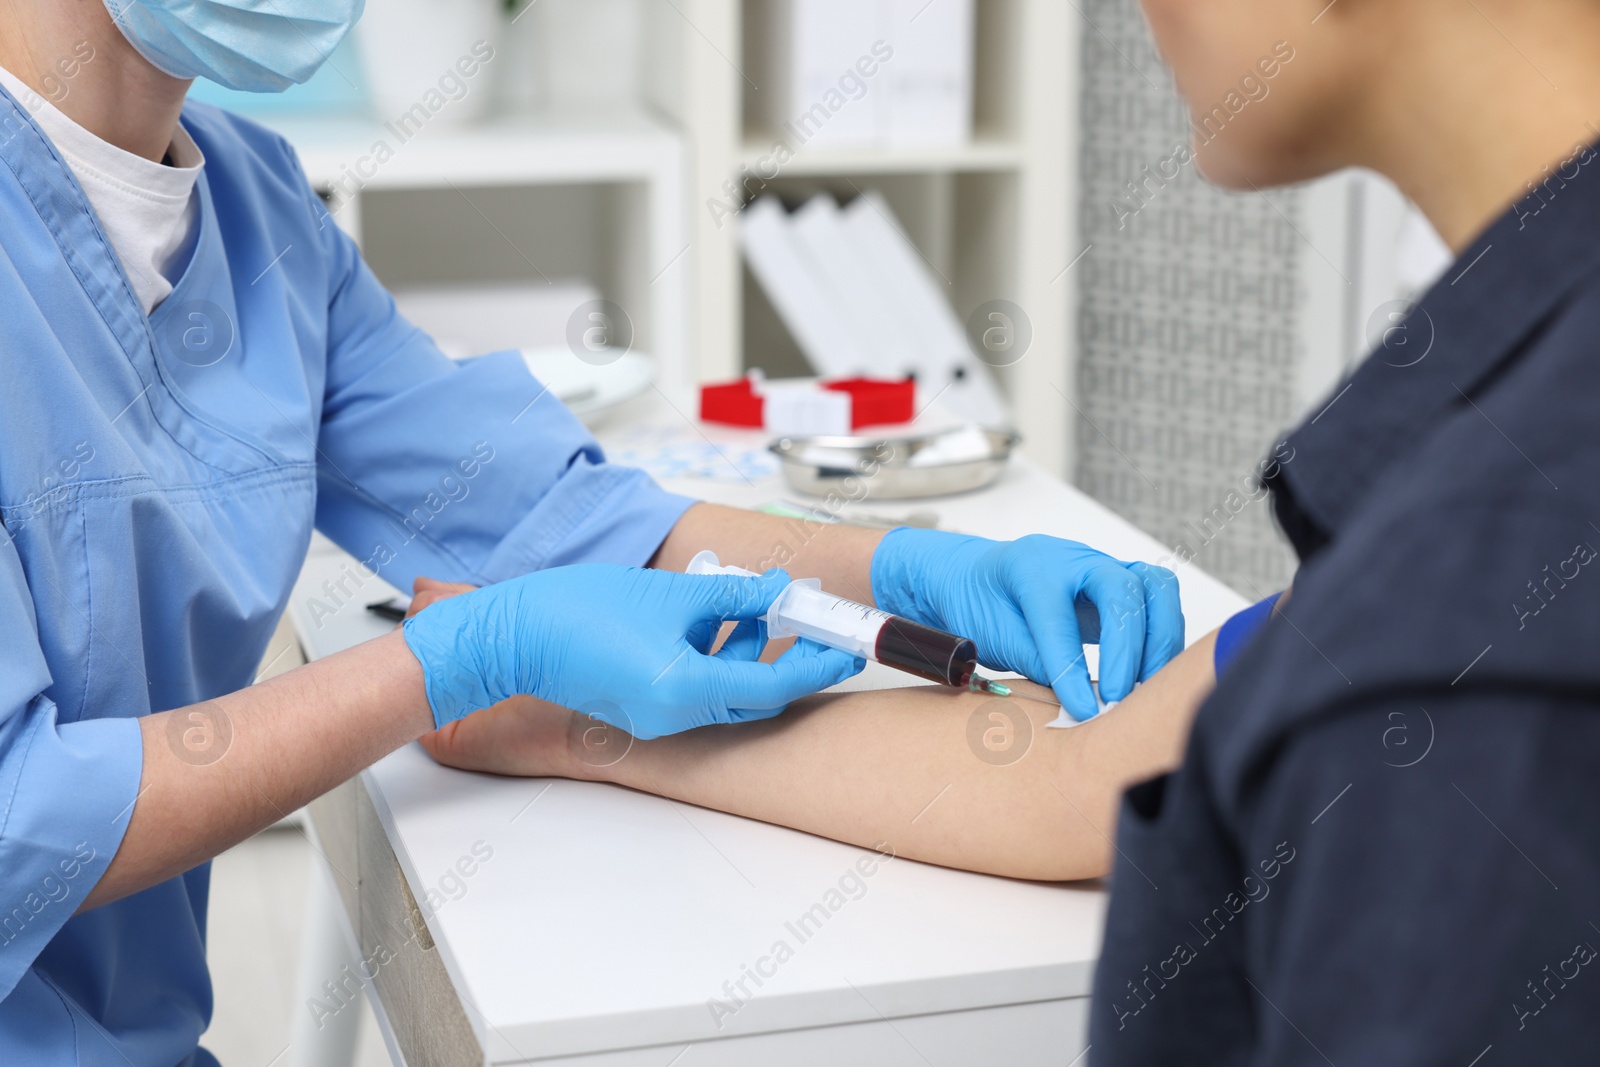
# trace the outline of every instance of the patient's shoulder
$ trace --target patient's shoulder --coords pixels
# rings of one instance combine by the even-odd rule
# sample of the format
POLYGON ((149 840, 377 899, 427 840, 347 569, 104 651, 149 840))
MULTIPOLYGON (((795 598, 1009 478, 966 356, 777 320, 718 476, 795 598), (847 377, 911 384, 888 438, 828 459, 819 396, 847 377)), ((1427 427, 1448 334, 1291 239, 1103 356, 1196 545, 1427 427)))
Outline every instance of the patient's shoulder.
POLYGON ((1484 674, 1511 678, 1600 682, 1600 657, 1582 653, 1600 639, 1600 420, 1595 407, 1600 394, 1600 289, 1598 284, 1573 297, 1503 370, 1460 399, 1417 450, 1396 464, 1333 539, 1297 575, 1291 613, 1306 635, 1298 652, 1340 664, 1332 674, 1348 690, 1371 684, 1447 685, 1482 651, 1495 646, 1480 662, 1484 674))
POLYGON ((1357 715, 1403 698, 1421 707, 1445 696, 1474 691, 1491 694, 1509 714, 1559 695, 1585 694, 1600 703, 1600 516, 1600 437, 1577 409, 1594 398, 1549 397, 1551 409, 1542 420, 1534 407, 1488 390, 1456 411, 1439 431, 1297 574, 1291 599, 1236 661, 1200 714, 1196 734, 1207 734, 1220 781, 1242 783, 1296 732, 1336 716, 1357 715))

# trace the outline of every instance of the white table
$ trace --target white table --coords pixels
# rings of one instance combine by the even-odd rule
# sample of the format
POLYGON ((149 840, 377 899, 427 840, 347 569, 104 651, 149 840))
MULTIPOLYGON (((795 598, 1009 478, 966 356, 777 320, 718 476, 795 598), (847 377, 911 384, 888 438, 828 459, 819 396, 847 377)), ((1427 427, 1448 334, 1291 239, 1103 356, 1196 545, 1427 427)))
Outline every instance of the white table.
MULTIPOLYGON (((390 756, 311 807, 318 846, 330 862, 351 935, 377 975, 367 986, 397 1062, 422 1065, 553 1064, 592 1067, 708 1067, 714 1065, 1066 1065, 1083 1050, 1092 971, 1101 938, 1105 894, 1096 884, 1046 885, 954 871, 903 859, 877 862, 860 892, 846 876, 869 851, 609 785, 469 774, 439 767, 413 744, 390 756), (737 1012, 719 1018, 710 1002, 757 965, 771 974, 737 1012), (811 908, 845 901, 802 941, 794 924, 811 908), (783 941, 793 957, 762 962, 783 941), (827 896, 843 879, 856 898, 827 896), (430 894, 444 906, 425 916, 430 894)), ((1042 531, 1086 541, 1124 558, 1163 559, 1164 547, 1081 493, 1018 459, 999 483, 981 492, 929 502, 867 501, 857 507, 877 514, 936 509, 943 527, 1001 538, 1042 531)), ((390 625, 362 609, 387 591, 373 579, 341 611, 313 620, 308 599, 352 565, 344 554, 324 549, 310 556, 290 609, 309 657, 322 656, 384 632, 390 625)), ((1198 637, 1244 605, 1242 598, 1195 568, 1179 568, 1189 636, 1198 637)), ((673 490, 725 503, 752 506, 794 496, 775 475, 755 482, 669 482, 673 490)), ((618 439, 701 433, 660 398, 635 404, 618 439)), ((759 444, 760 436, 705 428, 708 439, 734 449, 759 444)), ((871 664, 857 688, 915 681, 871 664)))

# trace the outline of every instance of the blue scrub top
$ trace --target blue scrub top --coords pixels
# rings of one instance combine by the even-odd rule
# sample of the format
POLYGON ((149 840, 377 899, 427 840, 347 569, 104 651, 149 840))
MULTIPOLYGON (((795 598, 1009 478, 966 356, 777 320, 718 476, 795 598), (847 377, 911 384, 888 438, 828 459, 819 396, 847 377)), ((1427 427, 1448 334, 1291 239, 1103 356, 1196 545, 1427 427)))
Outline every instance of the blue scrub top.
MULTIPOLYGON (((690 501, 664 493, 640 472, 608 465, 590 435, 509 351, 454 364, 404 318, 311 190, 290 147, 276 135, 214 108, 190 103, 182 120, 208 159, 197 187, 201 210, 196 250, 171 295, 147 319, 85 196, 62 159, 14 99, 0 97, 0 616, 6 631, 0 646, 0 1064, 161 1067, 216 1063, 197 1043, 213 1008, 204 954, 208 866, 76 917, 74 913, 115 855, 138 792, 142 760, 138 717, 247 687, 285 605, 314 526, 401 588, 419 574, 482 583, 576 561, 645 562, 690 501)), ((361 601, 358 581, 341 598, 361 601)))

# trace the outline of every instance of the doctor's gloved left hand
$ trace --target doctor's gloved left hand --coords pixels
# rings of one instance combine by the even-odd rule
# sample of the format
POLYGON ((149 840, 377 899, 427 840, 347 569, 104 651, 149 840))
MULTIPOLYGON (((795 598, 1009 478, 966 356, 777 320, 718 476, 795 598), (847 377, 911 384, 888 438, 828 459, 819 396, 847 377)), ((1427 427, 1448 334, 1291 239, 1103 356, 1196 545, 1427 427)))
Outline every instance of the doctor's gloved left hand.
POLYGON ((647 740, 704 725, 773 718, 791 701, 841 682, 863 669, 861 659, 802 640, 771 664, 757 661, 766 640, 759 620, 789 580, 779 569, 758 577, 683 574, 603 564, 582 564, 548 569, 437 601, 404 622, 404 638, 423 668, 428 700, 438 727, 521 693, 581 712, 647 740), (740 625, 719 651, 710 652, 722 622, 740 619, 740 625))
POLYGON ((1082 722, 1098 713, 1082 645, 1100 643, 1100 696, 1108 702, 1121 700, 1184 648, 1184 626, 1176 576, 1164 568, 1139 562, 1125 563, 1078 542, 1037 534, 1006 542, 946 532, 901 527, 885 535, 871 562, 872 591, 880 609, 972 639, 985 666, 1013 671, 1051 688, 1070 716, 1082 722))

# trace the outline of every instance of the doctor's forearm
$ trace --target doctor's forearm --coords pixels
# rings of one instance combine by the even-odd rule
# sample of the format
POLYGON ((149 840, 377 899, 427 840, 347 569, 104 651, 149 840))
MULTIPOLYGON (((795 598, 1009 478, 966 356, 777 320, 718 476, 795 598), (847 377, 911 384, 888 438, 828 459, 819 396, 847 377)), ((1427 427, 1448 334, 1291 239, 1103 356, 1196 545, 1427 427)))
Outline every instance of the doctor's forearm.
POLYGON ((870 572, 872 556, 887 530, 787 519, 747 510, 699 502, 686 511, 658 549, 650 565, 662 569, 682 571, 694 555, 705 548, 716 552, 721 562, 759 572, 781 566, 794 578, 818 577, 829 591, 859 602, 874 604, 870 572))
POLYGON ((217 699, 142 718, 143 768, 139 792, 126 834, 107 871, 82 906, 86 910, 147 888, 210 859, 433 727, 420 666, 399 631, 217 699))

